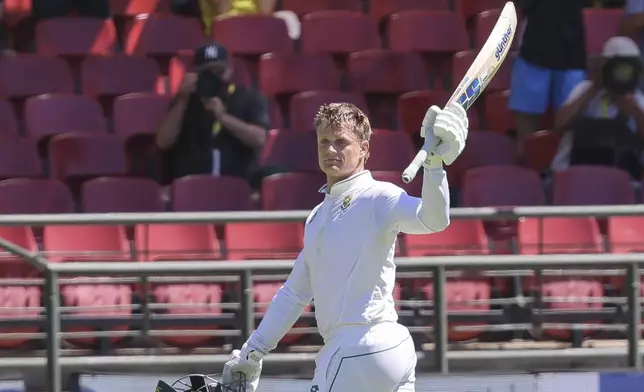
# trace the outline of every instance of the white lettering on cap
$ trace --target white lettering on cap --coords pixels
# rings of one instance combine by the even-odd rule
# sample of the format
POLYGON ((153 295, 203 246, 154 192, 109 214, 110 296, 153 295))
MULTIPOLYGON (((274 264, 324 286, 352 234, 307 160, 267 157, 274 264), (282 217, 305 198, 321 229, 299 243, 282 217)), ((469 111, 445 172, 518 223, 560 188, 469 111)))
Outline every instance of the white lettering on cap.
POLYGON ((210 60, 213 59, 217 59, 218 57, 218 48, 215 46, 208 46, 205 50, 205 58, 210 60))

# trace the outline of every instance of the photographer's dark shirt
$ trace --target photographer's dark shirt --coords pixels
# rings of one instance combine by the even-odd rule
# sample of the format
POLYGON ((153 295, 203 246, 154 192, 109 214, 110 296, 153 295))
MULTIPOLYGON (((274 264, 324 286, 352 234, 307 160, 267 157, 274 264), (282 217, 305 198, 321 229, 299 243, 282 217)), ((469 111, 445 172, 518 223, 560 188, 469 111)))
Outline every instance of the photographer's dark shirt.
POLYGON ((585 36, 582 9, 592 5, 592 0, 521 0, 520 3, 527 21, 520 51, 520 57, 533 64, 544 68, 561 70, 568 69, 586 69, 585 36))
MULTIPOLYGON (((213 150, 219 150, 220 159, 219 166, 219 174, 224 175, 248 178, 256 162, 256 151, 246 145, 218 123, 212 113, 205 109, 200 97, 194 94, 191 97, 183 119, 182 127, 179 137, 169 152, 169 165, 172 180, 183 176, 197 174, 209 174, 213 172, 213 150)), ((268 130, 270 126, 267 104, 265 99, 258 91, 242 86, 232 85, 222 100, 228 114, 233 116, 247 123, 259 126, 268 130)))

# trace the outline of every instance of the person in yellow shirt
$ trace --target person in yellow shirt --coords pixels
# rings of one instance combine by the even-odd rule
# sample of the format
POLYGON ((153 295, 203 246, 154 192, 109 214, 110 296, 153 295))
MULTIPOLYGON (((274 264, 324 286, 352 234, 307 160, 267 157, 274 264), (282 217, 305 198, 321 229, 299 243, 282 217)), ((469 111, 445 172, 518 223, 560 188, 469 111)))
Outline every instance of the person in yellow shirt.
POLYGON ((287 26, 288 32, 292 39, 299 39, 300 31, 300 22, 296 15, 290 11, 279 11, 275 12, 276 4, 276 0, 198 0, 202 19, 206 35, 210 34, 212 22, 215 18, 222 17, 236 16, 252 14, 273 15, 284 20, 287 26))

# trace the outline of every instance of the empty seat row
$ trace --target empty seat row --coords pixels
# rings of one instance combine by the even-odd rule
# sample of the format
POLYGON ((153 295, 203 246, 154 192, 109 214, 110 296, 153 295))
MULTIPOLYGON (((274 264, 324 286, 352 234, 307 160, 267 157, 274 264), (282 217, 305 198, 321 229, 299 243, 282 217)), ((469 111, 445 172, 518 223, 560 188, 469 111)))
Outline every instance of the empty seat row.
MULTIPOLYGON (((549 198, 556 205, 609 205, 632 204, 636 202, 635 192, 627 174, 616 169, 587 166, 573 167, 554 176, 551 192, 545 192, 537 173, 531 170, 512 166, 489 166, 469 169, 464 176, 460 205, 467 207, 497 207, 545 205, 549 198)), ((169 209, 176 211, 234 211, 260 209, 277 211, 290 210, 310 210, 322 201, 323 197, 318 191, 325 181, 324 175, 316 172, 274 174, 263 179, 260 191, 261 198, 258 206, 253 201, 252 193, 246 181, 237 178, 202 175, 187 176, 176 180, 171 184, 169 209)), ((84 212, 157 212, 166 210, 163 189, 153 180, 142 178, 118 177, 101 177, 92 179, 87 174, 79 188, 80 210, 84 212)), ((14 178, 0 182, 0 213, 56 213, 75 212, 74 195, 66 185, 58 180, 31 178, 14 178)), ((421 180, 404 185, 400 177, 400 171, 373 171, 372 175, 378 180, 391 182, 403 188, 411 195, 419 196, 421 192, 421 180)))

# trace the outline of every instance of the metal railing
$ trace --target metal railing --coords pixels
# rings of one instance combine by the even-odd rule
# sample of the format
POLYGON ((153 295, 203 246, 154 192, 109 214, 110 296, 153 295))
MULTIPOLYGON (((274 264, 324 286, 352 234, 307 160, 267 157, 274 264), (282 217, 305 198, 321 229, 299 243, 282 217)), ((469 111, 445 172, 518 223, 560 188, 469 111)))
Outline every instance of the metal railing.
MULTIPOLYGON (((292 266, 293 260, 225 261, 214 263, 199 261, 189 261, 153 263, 115 262, 85 262, 51 263, 41 253, 31 252, 0 238, 0 248, 29 261, 44 274, 47 348, 46 367, 51 392, 60 392, 62 384, 61 337, 60 296, 61 279, 68 275, 95 276, 137 276, 144 280, 152 276, 203 275, 238 275, 240 279, 243 296, 241 303, 242 314, 241 337, 247 338, 254 328, 253 298, 250 289, 255 275, 287 273, 292 266)), ((644 267, 644 254, 585 254, 581 255, 533 255, 449 256, 397 259, 397 265, 401 271, 431 272, 434 281, 433 322, 434 360, 438 371, 444 373, 449 371, 447 312, 445 292, 446 275, 451 269, 466 270, 484 270, 567 269, 609 268, 625 270, 629 289, 627 295, 628 366, 638 369, 643 368, 639 345, 641 317, 640 288, 640 268, 644 267)), ((144 213, 29 215, 0 215, 0 226, 82 225, 86 224, 123 225, 166 223, 197 223, 220 224, 239 222, 263 221, 302 222, 307 216, 309 211, 290 211, 284 212, 178 213, 144 213)), ((453 209, 452 219, 476 218, 486 220, 516 220, 529 217, 576 216, 608 217, 613 216, 644 215, 644 205, 631 206, 555 207, 481 208, 453 209)), ((32 365, 41 366, 38 358, 30 358, 32 365)), ((172 361, 172 357, 165 359, 154 358, 153 361, 172 361)), ((115 361, 125 361, 116 357, 115 361)))

